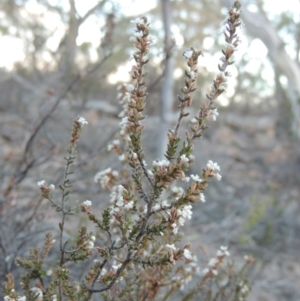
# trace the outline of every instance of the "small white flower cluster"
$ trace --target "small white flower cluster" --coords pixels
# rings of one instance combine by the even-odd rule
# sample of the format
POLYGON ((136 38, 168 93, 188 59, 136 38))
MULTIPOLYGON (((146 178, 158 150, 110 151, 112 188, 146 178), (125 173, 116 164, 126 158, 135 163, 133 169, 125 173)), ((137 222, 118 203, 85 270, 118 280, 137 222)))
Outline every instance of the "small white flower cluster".
POLYGON ((226 246, 221 246, 219 250, 217 252, 217 257, 226 257, 230 256, 230 254, 228 250, 228 247, 226 246))
POLYGON ((192 80, 196 78, 196 72, 192 71, 191 72, 190 70, 189 75, 192 80))
POLYGON ((239 284, 239 299, 237 300, 241 301, 245 301, 250 291, 250 289, 245 281, 241 281, 239 284))
MULTIPOLYGON (((142 39, 144 34, 142 30, 138 29, 136 29, 133 33, 131 37, 130 35, 129 41, 134 42, 141 39, 141 37, 142 39)), ((130 21, 138 26, 136 27, 139 28, 139 25, 142 24, 146 24, 143 18, 138 18, 130 21)), ((148 45, 154 43, 154 38, 150 36, 148 36, 143 38, 147 41, 148 45)))
MULTIPOLYGON (((199 267, 197 261, 197 257, 191 253, 189 249, 185 247, 183 251, 183 256, 186 260, 186 261, 183 267, 186 274, 185 277, 180 276, 176 276, 172 277, 172 281, 176 281, 177 283, 181 283, 181 285, 180 289, 182 290, 186 284, 192 280, 192 276, 195 272, 199 274, 199 267)), ((172 250, 169 252, 176 251, 176 248, 174 244, 165 244, 166 248, 172 250)))
POLYGON ((136 102, 134 98, 131 96, 131 92, 136 88, 131 84, 124 84, 118 87, 118 91, 120 91, 118 94, 118 98, 123 108, 122 109, 118 116, 119 117, 123 118, 121 122, 119 124, 121 128, 120 132, 121 134, 125 139, 126 140, 130 140, 127 131, 129 123, 128 122, 128 117, 126 118, 127 115, 131 108, 136 106, 136 102))
POLYGON ((90 250, 94 248, 94 243, 96 239, 96 238, 93 234, 86 242, 84 246, 87 250, 90 250))
POLYGON ((170 164, 171 163, 167 160, 157 160, 153 161, 153 166, 156 167, 168 167, 170 164))
POLYGON ((101 186, 104 188, 106 188, 106 185, 109 184, 109 183, 112 178, 113 177, 117 178, 119 174, 118 171, 112 171, 111 168, 108 168, 104 170, 99 172, 95 175, 94 180, 95 183, 100 182, 101 186))
POLYGON ((189 158, 185 156, 187 155, 184 154, 180 156, 180 162, 183 163, 188 163, 189 162, 189 158))
POLYGON ((118 208, 123 207, 128 210, 132 209, 134 205, 134 203, 132 200, 126 203, 125 201, 124 203, 123 191, 127 192, 127 190, 121 185, 117 185, 119 186, 114 186, 111 191, 111 197, 110 202, 114 203, 115 202, 116 207, 114 207, 112 208, 114 212, 118 212, 121 210, 118 208))
POLYGON ((193 50, 189 49, 188 49, 184 51, 183 52, 182 54, 185 59, 190 59, 191 58, 193 54, 193 50))
POLYGON ((208 112, 208 119, 213 119, 211 120, 216 121, 216 119, 219 114, 217 110, 217 108, 215 109, 213 109, 208 112))
MULTIPOLYGON (((169 206, 169 204, 167 200, 163 200, 162 202, 155 204, 152 208, 153 211, 156 211, 162 208, 169 206)), ((145 205, 144 213, 147 213, 147 205, 145 205)))
POLYGON ((170 163, 168 160, 154 160, 152 164, 153 166, 151 171, 150 176, 158 175, 162 176, 167 174, 168 170, 168 165, 169 167, 170 163))
POLYGON ((183 196, 184 193, 184 189, 182 187, 174 186, 171 188, 172 193, 176 196, 176 200, 182 196, 183 196))
POLYGON ((169 245, 171 244, 166 244, 166 247, 172 250, 176 251, 176 248, 174 244, 169 245))
MULTIPOLYGON (((179 226, 183 226, 185 222, 186 219, 190 220, 192 216, 192 206, 190 205, 186 205, 181 208, 182 209, 177 209, 177 214, 178 212, 179 217, 177 221, 177 223, 174 223, 171 225, 173 234, 177 234, 179 230, 178 227, 179 226)), ((169 213, 170 215, 170 212, 169 213)))
POLYGON ((81 117, 78 117, 77 121, 81 126, 82 128, 85 124, 89 124, 88 123, 85 118, 81 117))
POLYGON ((207 168, 211 169, 213 172, 213 176, 218 180, 221 180, 222 176, 218 173, 214 172, 214 171, 218 170, 216 171, 220 171, 220 166, 216 163, 212 162, 214 161, 209 160, 207 164, 207 168))
POLYGON ((57 296, 58 295, 54 294, 51 299, 51 301, 57 301, 58 299, 57 300, 57 296))
POLYGON ((194 117, 190 120, 190 121, 192 125, 197 124, 200 122, 194 117))
POLYGON ((44 188, 45 189, 54 190, 55 188, 56 187, 52 184, 48 186, 46 181, 44 180, 37 182, 38 187, 42 189, 44 188))
POLYGON ((193 181, 201 183, 203 180, 197 175, 193 175, 193 174, 190 176, 193 181))
POLYGON ((184 254, 184 257, 188 260, 193 260, 194 258, 194 257, 190 251, 189 249, 185 248, 184 251, 183 256, 184 254))
POLYGON ((215 258, 211 258, 208 263, 208 267, 203 270, 203 274, 207 276, 208 275, 212 276, 216 276, 218 275, 218 271, 217 270, 221 263, 224 258, 230 256, 227 246, 221 246, 219 250, 217 252, 217 257, 215 258))
POLYGON ((116 271, 122 266, 121 262, 120 264, 116 264, 112 265, 112 269, 115 271, 116 271))
POLYGON ((121 122, 119 123, 120 127, 120 135, 125 139, 123 140, 130 141, 130 137, 128 133, 128 129, 130 125, 130 123, 127 116, 125 117, 123 117, 121 122))
POLYGON ((124 205, 124 200, 123 196, 124 188, 122 185, 119 185, 117 189, 117 200, 116 204, 119 208, 120 207, 124 205))
POLYGON ((205 201, 206 203, 205 195, 202 193, 200 193, 200 201, 204 203, 205 201))
POLYGON ((134 86, 131 84, 127 84, 126 87, 127 91, 130 93, 134 90, 134 86))
POLYGON ((111 144, 108 145, 107 150, 110 151, 116 147, 118 147, 120 145, 120 141, 118 140, 113 140, 111 144))
POLYGON ((81 204, 86 207, 91 207, 92 205, 92 201, 88 200, 85 201, 81 204))

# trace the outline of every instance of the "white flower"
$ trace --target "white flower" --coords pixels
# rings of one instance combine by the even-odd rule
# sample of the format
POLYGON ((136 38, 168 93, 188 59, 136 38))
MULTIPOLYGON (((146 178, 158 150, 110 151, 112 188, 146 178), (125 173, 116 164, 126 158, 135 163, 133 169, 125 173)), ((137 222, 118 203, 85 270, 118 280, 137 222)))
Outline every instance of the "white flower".
POLYGON ((26 301, 26 296, 22 296, 24 297, 20 297, 16 300, 19 301, 26 301))
POLYGON ((98 182, 103 177, 110 173, 111 173, 111 168, 108 168, 104 170, 97 173, 94 178, 94 182, 98 182))
POLYGON ((172 187, 171 191, 177 196, 181 197, 184 193, 184 191, 182 187, 181 187, 176 186, 172 187))
POLYGON ((196 75, 197 74, 193 71, 189 71, 191 72, 189 74, 191 79, 195 79, 196 75))
POLYGON ((220 174, 216 173, 215 172, 214 177, 219 181, 220 181, 222 177, 220 174))
POLYGON ((215 170, 221 171, 220 170, 220 166, 216 163, 212 162, 214 161, 209 160, 207 164, 207 168, 208 168, 214 171, 215 170))
POLYGON ((90 250, 94 248, 94 242, 92 240, 88 240, 85 246, 86 248, 86 249, 90 250))
POLYGON ((90 250, 94 248, 94 243, 96 239, 97 238, 93 235, 89 237, 85 243, 85 248, 88 250, 90 250))
POLYGON ((214 258, 211 258, 208 263, 209 268, 210 267, 214 267, 218 262, 218 259, 214 258))
POLYGON ((185 249, 184 250, 183 254, 186 259, 191 260, 193 259, 193 257, 190 251, 191 250, 185 249))
POLYGON ((208 114, 208 118, 213 119, 211 120, 216 121, 216 119, 219 114, 217 110, 217 107, 216 109, 210 110, 208 114))
POLYGON ((166 247, 175 251, 176 251, 176 248, 174 244, 169 245, 171 244, 166 244, 166 247))
POLYGON ((189 162, 189 158, 185 156, 187 155, 184 154, 180 156, 180 161, 183 163, 188 163, 189 162))
POLYGON ((182 182, 183 181, 188 183, 190 179, 190 177, 184 176, 186 177, 182 178, 182 182))
POLYGON ((180 226, 184 226, 185 219, 183 217, 179 217, 178 219, 178 223, 180 226))
POLYGON ((44 180, 37 182, 38 187, 41 188, 42 186, 46 186, 47 184, 45 180, 44 180))
POLYGON ((127 208, 128 210, 133 208, 134 203, 135 202, 131 201, 129 202, 124 206, 126 210, 127 208))
POLYGON ((176 224, 177 223, 174 223, 171 225, 173 234, 177 234, 178 232, 178 228, 176 224))
POLYGON ((200 193, 200 201, 204 203, 205 201, 206 203, 205 197, 203 193, 200 193))
POLYGON ((190 122, 193 124, 199 123, 199 121, 194 117, 193 117, 190 122))
POLYGON ((202 179, 197 175, 192 175, 190 176, 193 181, 201 183, 202 181, 202 179))
POLYGON ((215 269, 211 269, 211 271, 216 277, 218 275, 218 271, 215 269))
POLYGON ((163 200, 161 203, 161 207, 164 208, 162 207, 167 207, 169 205, 167 200, 163 200))
POLYGON ((84 119, 86 118, 80 117, 77 119, 77 121, 82 127, 86 124, 88 124, 88 122, 84 119))
POLYGON ((123 154, 119 156, 119 160, 122 161, 126 160, 125 159, 125 155, 123 154))
POLYGON ((88 200, 87 200, 83 202, 83 205, 89 207, 93 206, 92 205, 92 201, 88 200))
POLYGON ((156 211, 160 209, 160 205, 159 204, 155 204, 152 208, 155 212, 156 211))
POLYGON ((122 127, 127 126, 128 122, 128 117, 124 117, 123 119, 122 117, 122 121, 118 124, 122 127))
POLYGON ((153 177, 153 173, 152 170, 147 170, 150 177, 153 177))
POLYGON ((153 166, 161 167, 165 167, 169 166, 170 162, 167 160, 155 160, 157 161, 153 161, 153 166))
POLYGON ((55 189, 55 185, 51 184, 52 185, 47 186, 47 182, 44 180, 37 182, 38 187, 42 189, 54 190, 55 189))
POLYGON ((186 219, 190 220, 192 216, 192 206, 190 205, 186 205, 181 209, 177 209, 178 214, 184 219, 186 219))
POLYGON ((51 299, 51 301, 57 301, 57 296, 58 295, 54 294, 51 299))
POLYGON ((249 288, 244 282, 241 287, 241 290, 240 290, 243 295, 245 295, 249 292, 249 288))
POLYGON ((192 57, 193 53, 193 50, 188 49, 186 50, 181 54, 185 57, 184 58, 188 59, 192 57))
POLYGON ((110 144, 109 144, 107 148, 108 150, 109 151, 116 146, 117 146, 121 143, 120 142, 119 140, 115 140, 110 144))
POLYGON ((46 276, 50 277, 53 273, 52 269, 49 269, 48 271, 47 269, 46 276))
POLYGON ((123 192, 125 188, 121 185, 119 185, 117 191, 117 201, 116 205, 119 207, 123 206, 124 204, 123 192))
POLYGON ((114 270, 118 270, 119 268, 119 266, 120 268, 122 264, 117 264, 119 265, 112 265, 112 269, 114 270))
POLYGON ((134 86, 130 84, 129 83, 126 87, 126 88, 128 92, 132 92, 134 90, 134 86))
POLYGON ((104 276, 107 272, 107 269, 104 267, 101 272, 100 276, 104 276))
POLYGON ((138 31, 134 33, 133 36, 137 38, 142 38, 143 34, 143 32, 142 31, 138 31))
POLYGON ((219 250, 217 252, 217 256, 220 257, 226 256, 230 256, 230 254, 228 250, 228 247, 226 246, 221 246, 219 250))

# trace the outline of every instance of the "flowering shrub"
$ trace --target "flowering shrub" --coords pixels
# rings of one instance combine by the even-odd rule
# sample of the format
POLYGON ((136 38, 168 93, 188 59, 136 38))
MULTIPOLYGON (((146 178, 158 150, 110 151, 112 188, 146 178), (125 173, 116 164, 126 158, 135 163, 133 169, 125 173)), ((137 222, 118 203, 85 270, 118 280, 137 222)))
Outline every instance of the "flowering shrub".
POLYGON ((193 279, 199 279, 199 284, 187 291, 182 300, 190 300, 197 297, 198 300, 246 300, 249 289, 242 272, 253 260, 247 256, 244 266, 236 273, 231 262, 226 266, 226 258, 230 255, 226 246, 221 246, 215 257, 209 260, 206 267, 200 268, 190 244, 182 245, 180 236, 181 228, 192 216, 193 204, 198 201, 205 202, 205 191, 211 179, 221 180, 219 165, 210 160, 200 175, 185 175, 192 163, 194 144, 203 134, 209 120, 215 120, 219 114, 215 102, 218 96, 225 91, 224 85, 229 75, 227 68, 232 63, 231 58, 240 42, 235 30, 241 25, 239 1, 235 1, 233 7, 229 9, 224 35, 227 43, 219 67, 220 73, 216 77, 210 90, 207 95, 207 101, 202 103, 198 114, 190 120, 190 129, 185 132, 185 138, 180 138, 179 131, 183 118, 189 117, 186 108, 191 106, 193 99, 192 93, 196 90, 197 64, 202 52, 191 48, 184 51, 183 56, 187 63, 182 94, 179 98, 179 117, 174 129, 168 132, 168 142, 165 159, 156 159, 148 168, 141 140, 145 126, 142 122, 145 117, 143 113, 146 105, 145 68, 148 62, 150 49, 153 39, 149 34, 149 26, 146 16, 133 21, 136 29, 131 39, 137 51, 132 55, 135 63, 131 71, 132 83, 119 87, 119 96, 122 107, 119 137, 108 145, 108 151, 116 154, 122 163, 121 170, 104 169, 95 175, 94 181, 110 192, 110 204, 99 216, 93 208, 92 200, 84 200, 80 206, 81 210, 95 226, 95 230, 89 233, 86 226, 81 227, 72 242, 64 239, 67 217, 75 214, 77 207, 70 204, 71 183, 70 178, 72 165, 75 159, 77 146, 82 129, 88 122, 80 116, 75 120, 69 145, 67 149, 66 164, 63 180, 60 187, 62 197, 58 198, 53 184, 48 185, 43 179, 37 183, 42 195, 61 214, 58 261, 52 265, 51 281, 45 283, 46 266, 45 261, 52 246, 56 243, 51 234, 47 234, 43 249, 32 249, 28 258, 17 258, 17 264, 29 271, 20 279, 25 296, 21 297, 15 290, 13 275, 8 275, 4 286, 5 300, 44 300, 48 301, 63 300, 140 300, 166 300, 193 279), (72 278, 71 273, 73 266, 83 261, 92 265, 84 280, 72 278), (222 274, 222 286, 219 282, 222 274), (33 288, 33 281, 37 281, 33 288))

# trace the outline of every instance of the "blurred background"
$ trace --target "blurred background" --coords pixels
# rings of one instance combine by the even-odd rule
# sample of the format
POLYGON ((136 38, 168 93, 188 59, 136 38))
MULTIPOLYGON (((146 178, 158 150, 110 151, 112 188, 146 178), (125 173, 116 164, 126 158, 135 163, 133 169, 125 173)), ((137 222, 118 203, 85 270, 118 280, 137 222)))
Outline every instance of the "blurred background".
MULTIPOLYGON (((116 169, 122 164, 107 154, 107 143, 115 137, 118 130, 120 106, 117 98, 119 85, 130 80, 129 72, 133 63, 131 59, 134 49, 129 39, 135 30, 131 20, 143 15, 147 16, 155 42, 152 46, 146 84, 148 88, 146 129, 144 141, 148 164, 161 155, 165 137, 159 135, 166 126, 171 128, 176 115, 177 99, 186 67, 182 52, 191 47, 203 51, 204 56, 200 57, 196 90, 191 115, 195 115, 217 73, 221 50, 225 43, 223 33, 227 9, 233 2, 225 0, 150 0, 146 1, 116 0, 0 0, 0 268, 0 281, 4 280, 6 273, 13 272, 17 278, 20 272, 14 262, 15 257, 25 254, 30 247, 41 245, 44 231, 57 231, 57 217, 40 197, 36 182, 42 180, 59 185, 64 165, 63 155, 69 140, 73 120, 79 115, 85 117, 90 124, 84 128, 78 151, 78 161, 74 178, 74 200, 92 199, 101 210, 108 203, 106 196, 93 181, 95 173, 110 166, 116 169), (167 102, 168 125, 160 123, 162 102, 167 102)), ((185 227, 189 234, 186 239, 193 244, 196 253, 204 249, 207 254, 213 255, 220 245, 229 245, 232 257, 239 261, 247 254, 257 258, 249 279, 252 289, 249 300, 263 301, 282 300, 300 301, 300 149, 299 145, 300 131, 300 2, 296 0, 243 0, 242 5, 242 26, 240 30, 241 43, 234 57, 235 64, 231 66, 226 92, 218 100, 220 117, 210 127, 195 148, 195 164, 190 173, 200 173, 208 160, 216 161, 221 166, 222 182, 212 182, 206 193, 206 203, 196 205, 192 221, 185 227)))

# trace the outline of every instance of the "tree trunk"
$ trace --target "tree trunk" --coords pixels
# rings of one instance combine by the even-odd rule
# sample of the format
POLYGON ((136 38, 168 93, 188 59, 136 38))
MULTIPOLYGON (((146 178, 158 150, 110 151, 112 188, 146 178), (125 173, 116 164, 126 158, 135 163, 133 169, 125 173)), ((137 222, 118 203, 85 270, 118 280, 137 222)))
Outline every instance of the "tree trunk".
POLYGON ((76 40, 78 35, 80 23, 76 16, 76 11, 75 2, 74 0, 70 0, 69 2, 70 6, 69 17, 68 32, 67 32, 65 37, 63 43, 62 53, 60 61, 60 68, 63 72, 64 76, 68 76, 73 73, 75 64, 77 46, 76 44, 76 40))

